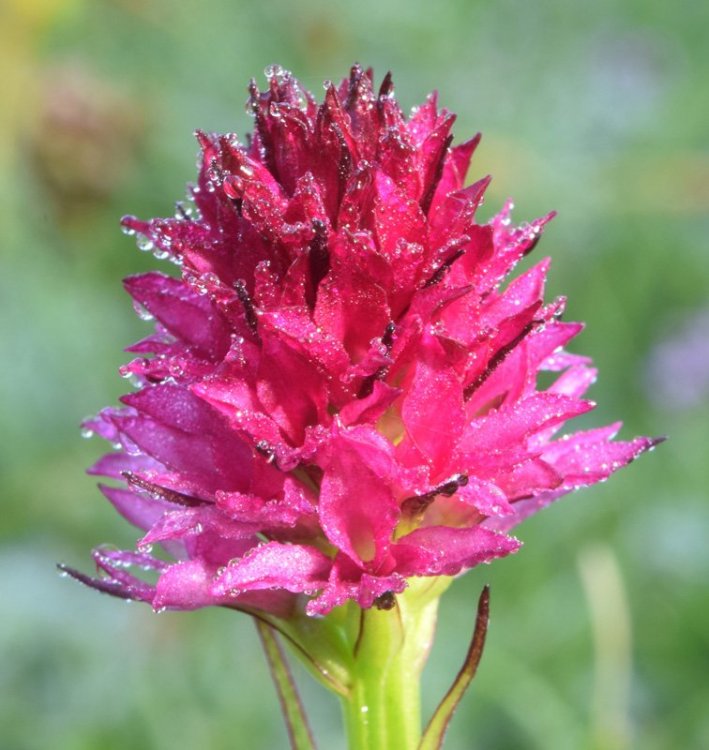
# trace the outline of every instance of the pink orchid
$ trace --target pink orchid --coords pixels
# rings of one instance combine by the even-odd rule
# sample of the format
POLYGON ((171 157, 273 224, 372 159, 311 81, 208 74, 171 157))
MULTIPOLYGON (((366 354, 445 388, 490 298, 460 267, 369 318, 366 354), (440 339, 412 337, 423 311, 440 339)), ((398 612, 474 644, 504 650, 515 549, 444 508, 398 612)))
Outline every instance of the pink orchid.
POLYGON ((250 86, 255 131, 244 145, 233 135, 196 133, 202 150, 198 183, 189 190, 194 207, 178 204, 177 217, 144 221, 126 216, 122 226, 145 248, 182 266, 181 278, 154 272, 127 278, 125 286, 142 316, 156 318, 154 333, 128 349, 137 356, 122 369, 139 386, 118 409, 106 409, 85 426, 118 446, 89 471, 119 483, 101 489, 122 516, 145 532, 136 551, 95 550, 100 577, 69 573, 107 594, 150 602, 154 608, 191 609, 215 604, 287 618, 299 612, 321 616, 352 599, 360 608, 390 608, 415 577, 451 576, 516 551, 521 542, 506 533, 530 514, 576 488, 599 482, 652 446, 653 440, 613 441, 619 425, 558 436, 566 421, 594 408, 583 396, 597 374, 588 359, 562 349, 583 327, 560 319, 565 299, 543 301, 548 259, 504 285, 516 264, 534 248, 552 214, 516 228, 510 224, 511 203, 486 224, 475 221, 489 178, 465 186, 465 174, 480 137, 452 146, 453 114, 438 108, 435 93, 406 119, 395 100, 389 75, 375 94, 371 73, 356 66, 339 86, 328 84, 322 105, 287 72, 270 69, 266 92, 250 86), (539 390, 536 377, 541 370, 559 373, 553 385, 539 390), (128 571, 132 566, 153 571, 153 583, 128 571), (173 561, 149 553, 153 544, 161 545, 173 561))

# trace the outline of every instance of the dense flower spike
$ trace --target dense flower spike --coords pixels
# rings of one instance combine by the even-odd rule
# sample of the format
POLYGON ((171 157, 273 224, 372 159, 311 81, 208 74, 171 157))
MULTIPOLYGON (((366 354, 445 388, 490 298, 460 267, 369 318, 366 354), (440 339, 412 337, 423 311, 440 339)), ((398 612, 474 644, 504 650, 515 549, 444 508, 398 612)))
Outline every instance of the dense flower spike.
POLYGON ((322 105, 287 72, 271 67, 266 91, 249 87, 255 130, 245 145, 233 135, 197 133, 202 155, 198 181, 190 190, 190 206, 179 204, 175 218, 143 221, 127 216, 122 225, 145 248, 182 266, 181 279, 155 272, 125 280, 140 316, 156 318, 155 332, 129 349, 137 356, 122 369, 138 386, 119 409, 107 409, 85 426, 119 446, 90 470, 115 481, 102 492, 123 516, 145 532, 136 552, 95 551, 100 577, 75 576, 109 594, 151 602, 156 609, 223 605, 285 617, 299 610, 318 616, 351 599, 364 608, 388 608, 412 577, 451 575, 516 551, 520 543, 506 533, 522 519, 577 487, 600 481, 653 445, 649 438, 612 442, 619 425, 556 437, 566 421, 594 407, 582 397, 596 375, 588 359, 562 350, 582 326, 558 320, 565 300, 543 301, 547 259, 503 286, 514 266, 533 249, 551 215, 517 228, 511 226, 509 204, 487 224, 474 219, 489 179, 465 187, 465 174, 480 137, 452 146, 453 115, 439 108, 434 94, 406 120, 394 98, 390 75, 375 93, 371 73, 356 66, 339 86, 328 84, 322 105), (548 389, 536 387, 540 370, 559 373, 548 389), (131 566, 154 572, 152 583, 130 572, 131 566), (151 555, 154 544, 161 545, 173 561, 151 555))

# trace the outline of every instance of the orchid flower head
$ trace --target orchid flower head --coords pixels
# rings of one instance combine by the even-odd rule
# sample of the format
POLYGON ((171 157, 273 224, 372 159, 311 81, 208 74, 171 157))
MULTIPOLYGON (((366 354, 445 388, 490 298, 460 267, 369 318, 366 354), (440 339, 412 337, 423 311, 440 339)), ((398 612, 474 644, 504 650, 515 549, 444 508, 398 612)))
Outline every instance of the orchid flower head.
POLYGON ((121 369, 137 385, 118 408, 107 408, 84 426, 117 446, 89 471, 110 480, 101 490, 119 513, 143 532, 135 551, 95 550, 97 577, 68 572, 107 594, 149 602, 154 608, 190 609, 218 605, 288 617, 297 611, 320 616, 352 599, 361 608, 388 608, 414 577, 452 576, 516 551, 521 543, 508 533, 521 520, 578 487, 600 482, 653 445, 651 438, 614 441, 619 425, 561 434, 566 422, 595 407, 584 395, 597 376, 588 358, 563 349, 583 327, 560 319, 565 299, 544 300, 548 258, 511 279, 516 264, 535 248, 551 215, 514 227, 509 202, 489 222, 476 219, 489 179, 466 184, 467 169, 481 136, 453 144, 454 115, 439 107, 435 93, 406 117, 396 101, 390 74, 375 88, 372 72, 355 65, 342 83, 327 85, 321 104, 289 73, 272 66, 263 92, 253 81, 248 91, 255 132, 243 142, 234 135, 199 132, 199 176, 173 218, 146 220, 125 216, 123 226, 144 247, 180 266, 180 274, 150 272, 127 278, 124 284, 142 318, 154 318, 154 331, 127 350, 135 357, 121 369), (539 387, 541 371, 555 374, 552 385, 539 387))

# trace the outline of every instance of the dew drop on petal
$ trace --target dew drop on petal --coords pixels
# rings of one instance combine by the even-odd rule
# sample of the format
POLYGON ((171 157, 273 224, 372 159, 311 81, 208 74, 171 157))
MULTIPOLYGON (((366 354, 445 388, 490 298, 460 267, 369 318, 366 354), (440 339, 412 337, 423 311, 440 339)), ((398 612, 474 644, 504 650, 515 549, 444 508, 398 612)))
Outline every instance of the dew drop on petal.
POLYGON ((136 244, 139 250, 145 252, 151 251, 154 247, 154 243, 146 235, 140 234, 136 234, 136 244))

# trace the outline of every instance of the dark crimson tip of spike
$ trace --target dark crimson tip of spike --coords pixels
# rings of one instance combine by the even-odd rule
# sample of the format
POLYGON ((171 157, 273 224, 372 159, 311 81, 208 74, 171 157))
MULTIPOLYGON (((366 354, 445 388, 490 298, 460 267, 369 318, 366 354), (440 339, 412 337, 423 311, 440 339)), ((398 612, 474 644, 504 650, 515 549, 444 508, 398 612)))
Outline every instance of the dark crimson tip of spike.
POLYGON ((429 211, 435 192, 442 177, 446 157, 454 136, 450 133, 443 142, 437 159, 435 170, 425 194, 422 199, 420 204, 422 212, 427 215, 429 211))
POLYGON ((458 260, 464 253, 464 248, 459 248, 447 259, 440 266, 429 278, 424 284, 422 288, 428 288, 440 282, 444 276, 456 260, 458 260))
POLYGON ((240 301, 242 304, 247 325, 254 334, 258 335, 258 324, 256 312, 253 302, 243 279, 238 279, 234 284, 234 288, 240 301))
POLYGON ((538 326, 544 324, 543 320, 534 319, 529 323, 509 342, 498 350, 490 359, 485 369, 470 383, 464 389, 463 396, 465 401, 469 400, 475 392, 492 374, 521 341, 527 337, 531 331, 538 326))
POLYGON ((318 287, 323 278, 327 275, 330 267, 330 257, 327 242, 327 225, 322 221, 318 219, 312 221, 314 235, 309 246, 308 262, 313 298, 311 307, 313 307, 318 287))
POLYGON ((153 496, 171 503, 188 507, 194 507, 205 504, 197 498, 157 485, 148 481, 129 471, 125 471, 120 473, 129 485, 147 492, 153 496))
POLYGON ((378 94, 378 98, 381 99, 387 98, 393 91, 393 80, 391 71, 388 71, 384 77, 380 86, 378 94))
POLYGON ((191 221, 192 219, 190 215, 187 212, 183 203, 179 201, 175 205, 175 213, 181 220, 186 221, 191 221))
POLYGON ((541 239, 541 235, 538 233, 529 245, 524 251, 523 255, 526 256, 530 254, 536 247, 541 239))
POLYGON ((343 134, 338 127, 335 131, 340 144, 340 159, 338 167, 339 191, 340 201, 345 192, 349 177, 352 170, 353 162, 349 148, 343 134))

